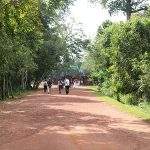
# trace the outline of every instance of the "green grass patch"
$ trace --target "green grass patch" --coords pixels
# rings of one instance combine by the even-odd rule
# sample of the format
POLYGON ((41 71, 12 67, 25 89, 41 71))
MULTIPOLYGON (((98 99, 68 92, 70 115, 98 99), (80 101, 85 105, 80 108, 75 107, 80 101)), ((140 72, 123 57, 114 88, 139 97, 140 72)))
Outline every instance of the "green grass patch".
POLYGON ((32 90, 24 90, 20 91, 22 90, 18 91, 20 90, 13 92, 13 98, 11 95, 10 97, 3 100, 0 100, 0 103, 10 101, 16 101, 22 98, 23 98, 28 95, 38 90, 30 89, 32 90))
POLYGON ((102 96, 98 91, 97 86, 89 86, 88 88, 95 93, 98 98, 102 100, 115 107, 124 112, 126 112, 132 115, 133 116, 140 118, 144 120, 149 121, 150 119, 150 104, 146 103, 142 103, 138 106, 131 105, 125 104, 122 103, 114 99, 107 96, 102 96))

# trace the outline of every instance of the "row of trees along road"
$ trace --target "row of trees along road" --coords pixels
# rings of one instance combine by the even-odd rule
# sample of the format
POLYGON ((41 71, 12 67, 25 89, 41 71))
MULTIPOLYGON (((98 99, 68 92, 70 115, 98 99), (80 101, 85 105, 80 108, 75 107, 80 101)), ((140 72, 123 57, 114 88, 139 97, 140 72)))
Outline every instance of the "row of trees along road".
MULTIPOLYGON (((37 88, 42 79, 48 76, 51 72, 55 73, 68 72, 70 71, 71 73, 79 71, 81 66, 80 57, 80 51, 88 44, 89 40, 82 40, 82 37, 73 36, 73 35, 69 33, 66 27, 63 23, 63 17, 65 13, 68 9, 69 5, 73 3, 73 0, 16 0, 0 0, 0 99, 4 99, 11 96, 12 97, 15 92, 26 89, 31 88, 31 83, 34 82, 34 88, 37 88), (73 69, 77 67, 77 70, 73 69)), ((147 9, 146 4, 146 0, 88 0, 94 2, 100 2, 104 7, 108 8, 111 14, 119 11, 123 11, 127 16, 128 20, 130 18, 131 14, 143 10, 147 9)), ((106 29, 102 29, 99 33, 99 37, 103 37, 106 29)), ((143 60, 147 58, 145 53, 143 60)), ((146 22, 143 27, 147 26, 146 22)), ((111 33, 107 35, 110 37, 111 33)), ((97 40, 94 45, 95 46, 98 40, 97 40)), ((144 61, 145 63, 148 61, 144 61)))
MULTIPOLYGON (((145 101, 150 102, 150 10, 145 10, 147 11, 137 13, 132 15, 131 19, 125 22, 113 23, 109 21, 105 21, 98 29, 96 39, 88 46, 87 53, 83 67, 90 73, 91 77, 95 82, 95 83, 99 85, 99 89, 102 94, 113 97, 119 101, 123 103, 135 104, 135 105, 141 102, 145 101)), ((116 5, 115 10, 120 10, 120 6, 116 5)), ((121 2, 128 2, 128 0, 124 1, 118 1, 121 2)), ((137 1, 141 3, 142 5, 142 1, 137 1)), ((104 2, 109 2, 108 0, 104 2)), ((109 4, 114 4, 110 2, 109 4)))
MULTIPOLYGON (((72 2, 71 0, 21 0, 0 0, 0 98, 1 100, 5 99, 9 97, 13 97, 16 92, 30 88, 33 81, 34 85, 34 88, 37 88, 42 79, 48 76, 52 71, 56 71, 60 68, 67 64, 74 61, 74 57, 76 57, 84 44, 83 45, 82 40, 77 37, 74 38, 68 31, 66 27, 63 23, 63 17, 69 6, 72 2), (76 46, 81 48, 75 50, 72 45, 76 46)), ((66 67, 69 68, 69 65, 66 67)))

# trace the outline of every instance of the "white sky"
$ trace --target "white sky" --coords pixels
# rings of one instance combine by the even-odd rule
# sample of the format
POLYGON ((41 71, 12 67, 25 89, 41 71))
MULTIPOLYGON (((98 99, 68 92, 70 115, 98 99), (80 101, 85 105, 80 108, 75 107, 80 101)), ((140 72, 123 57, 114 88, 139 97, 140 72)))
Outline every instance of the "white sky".
POLYGON ((70 24, 72 24, 74 31, 77 28, 81 28, 87 36, 89 38, 94 38, 94 37, 96 34, 98 28, 104 21, 109 19, 110 20, 114 22, 123 21, 127 18, 122 14, 119 14, 115 16, 110 17, 110 16, 107 10, 103 8, 102 7, 102 6, 98 4, 94 4, 96 5, 90 3, 89 0, 76 0, 76 2, 75 2, 73 7, 72 5, 70 9, 71 13, 68 17, 67 16, 66 22, 70 24))

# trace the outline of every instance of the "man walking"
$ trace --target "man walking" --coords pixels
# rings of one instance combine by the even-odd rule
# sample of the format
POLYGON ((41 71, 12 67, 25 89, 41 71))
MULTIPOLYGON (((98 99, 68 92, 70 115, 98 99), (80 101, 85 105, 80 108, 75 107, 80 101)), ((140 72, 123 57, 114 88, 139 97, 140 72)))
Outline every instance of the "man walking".
POLYGON ((69 94, 70 82, 68 78, 65 78, 64 82, 65 86, 65 90, 67 95, 69 94))
POLYGON ((60 78, 58 81, 59 94, 61 94, 61 90, 63 89, 63 82, 60 78))
POLYGON ((48 94, 51 94, 52 80, 49 78, 48 83, 47 81, 48 86, 48 90, 47 88, 48 91, 48 94))
POLYGON ((46 79, 43 83, 44 89, 45 94, 48 88, 48 85, 46 79))

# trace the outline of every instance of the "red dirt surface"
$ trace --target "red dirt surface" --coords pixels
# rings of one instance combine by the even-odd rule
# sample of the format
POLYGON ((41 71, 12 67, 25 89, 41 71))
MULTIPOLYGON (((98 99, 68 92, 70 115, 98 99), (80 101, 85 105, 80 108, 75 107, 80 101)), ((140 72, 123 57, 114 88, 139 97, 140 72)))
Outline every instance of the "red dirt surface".
POLYGON ((39 91, 25 97, 20 100, 11 102, 0 103, 0 150, 150 150, 150 126, 139 119, 132 117, 125 113, 123 113, 102 101, 103 100, 99 101, 88 89, 71 89, 70 95, 59 95, 57 89, 53 90, 52 95, 44 94, 43 91, 39 91))

